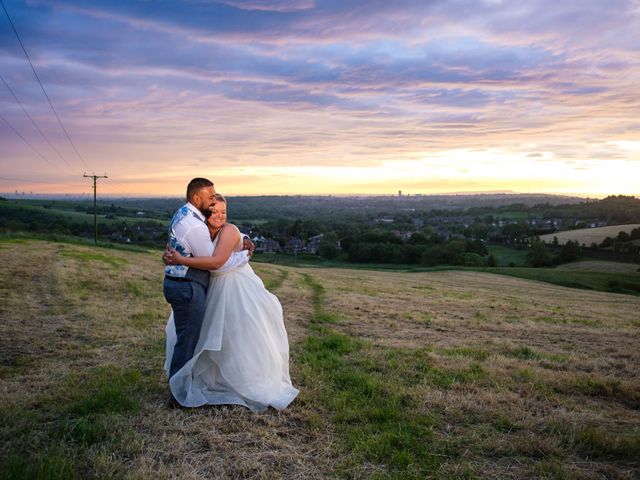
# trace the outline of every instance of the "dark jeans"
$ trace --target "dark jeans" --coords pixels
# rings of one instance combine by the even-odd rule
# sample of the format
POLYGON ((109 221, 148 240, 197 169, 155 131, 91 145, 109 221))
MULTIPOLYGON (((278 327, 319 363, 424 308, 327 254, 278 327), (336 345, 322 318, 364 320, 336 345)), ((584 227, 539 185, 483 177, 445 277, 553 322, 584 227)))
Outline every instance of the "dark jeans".
POLYGON ((198 341, 205 310, 206 288, 196 281, 180 282, 165 278, 163 288, 165 298, 172 306, 177 337, 177 342, 171 359, 169 377, 173 376, 187 362, 191 359, 198 341))

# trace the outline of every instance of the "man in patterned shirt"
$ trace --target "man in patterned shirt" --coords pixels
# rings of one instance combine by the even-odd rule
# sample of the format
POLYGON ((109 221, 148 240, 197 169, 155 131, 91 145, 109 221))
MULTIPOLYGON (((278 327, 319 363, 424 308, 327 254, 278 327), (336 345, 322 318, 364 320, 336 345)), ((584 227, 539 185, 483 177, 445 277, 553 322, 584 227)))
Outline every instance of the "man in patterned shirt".
MULTIPOLYGON (((166 265, 163 292, 166 299, 172 306, 177 339, 169 368, 169 378, 179 371, 191 358, 198 343, 201 325, 204 317, 207 291, 210 272, 180 265, 166 265)), ((210 256, 213 252, 213 246, 206 220, 211 214, 211 209, 215 202, 215 191, 214 184, 206 178, 193 178, 187 188, 187 203, 174 213, 169 230, 168 246, 187 256, 210 256)), ((174 408, 180 406, 171 394, 167 406, 174 408)), ((253 244, 245 245, 252 252, 253 244)))

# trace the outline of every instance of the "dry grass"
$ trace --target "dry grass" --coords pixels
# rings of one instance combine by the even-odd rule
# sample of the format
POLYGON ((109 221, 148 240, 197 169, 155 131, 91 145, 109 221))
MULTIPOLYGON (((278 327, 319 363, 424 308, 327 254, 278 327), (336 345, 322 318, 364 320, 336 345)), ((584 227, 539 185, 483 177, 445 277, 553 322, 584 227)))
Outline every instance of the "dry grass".
POLYGON ((595 242, 599 244, 607 237, 615 238, 619 232, 623 231, 629 233, 634 229, 640 227, 640 224, 630 224, 626 225, 618 225, 602 227, 581 229, 558 232, 550 234, 541 235, 540 239, 545 242, 552 242, 555 236, 560 244, 563 244, 570 240, 588 246, 595 242))
POLYGON ((165 322, 170 310, 161 295, 162 272, 158 253, 138 254, 35 241, 24 244, 0 243, 5 282, 0 289, 0 412, 5 420, 0 428, 0 464, 6 471, 32 472, 21 460, 60 473, 57 478, 83 477, 166 478, 387 478, 636 478, 640 473, 640 395, 638 338, 640 297, 571 289, 526 280, 474 272, 395 273, 331 269, 303 269, 257 264, 253 267, 282 300, 291 346, 291 373, 302 394, 288 410, 257 415, 237 406, 174 411, 165 409, 166 381, 162 373, 165 322), (384 431, 375 433, 358 424, 360 416, 335 396, 353 394, 355 387, 370 395, 372 404, 394 401, 405 410, 387 413, 399 421, 424 425, 415 440, 429 442, 425 451, 399 451, 393 441, 387 445, 398 466, 395 471, 379 441, 384 431), (322 337, 338 342, 339 358, 334 373, 319 369, 308 359, 322 337), (428 459, 428 469, 410 458, 428 459))
MULTIPOLYGON (((323 426, 309 425, 309 415, 301 401, 286 411, 255 415, 239 407, 206 408, 190 411, 170 411, 163 406, 168 392, 162 369, 164 354, 164 326, 170 310, 161 293, 162 268, 157 254, 134 254, 53 243, 31 242, 19 245, 3 244, 0 253, 6 281, 0 290, 0 354, 3 360, 0 381, 0 413, 15 418, 1 427, 0 465, 5 460, 22 456, 38 460, 37 450, 53 448, 55 455, 73 464, 81 477, 114 475, 139 478, 325 478, 333 455, 332 439, 323 426), (106 439, 95 442, 74 439, 58 448, 57 434, 41 426, 41 421, 56 426, 96 417, 72 415, 50 403, 70 403, 67 392, 76 386, 76 379, 94 376, 96 368, 142 373, 137 385, 129 386, 125 393, 137 399, 138 406, 134 411, 99 413, 100 422, 107 423, 106 439)), ((308 308, 303 290, 292 280, 281 287, 292 343, 303 334, 308 308)), ((258 268, 266 279, 268 272, 258 268)), ((95 391, 87 389, 85 393, 95 395, 95 391)), ((82 397, 83 389, 73 394, 82 397)))
POLYGON ((546 284, 476 272, 435 272, 411 274, 361 272, 345 270, 318 270, 310 271, 327 289, 325 307, 340 319, 332 328, 367 342, 370 357, 386 351, 421 352, 408 361, 417 361, 426 349, 429 363, 439 376, 414 384, 412 394, 420 398, 424 415, 437 413, 441 419, 440 435, 443 442, 453 441, 464 454, 457 462, 444 463, 439 471, 441 475, 472 471, 474 475, 491 478, 519 478, 545 476, 555 478, 632 478, 640 474, 638 459, 640 435, 640 381, 637 375, 640 353, 637 347, 639 298, 631 296, 571 289, 546 284), (628 450, 607 451, 601 438, 626 445, 628 450), (445 373, 454 375, 451 382, 440 380, 445 373), (549 466, 541 463, 545 459, 553 461, 549 466))

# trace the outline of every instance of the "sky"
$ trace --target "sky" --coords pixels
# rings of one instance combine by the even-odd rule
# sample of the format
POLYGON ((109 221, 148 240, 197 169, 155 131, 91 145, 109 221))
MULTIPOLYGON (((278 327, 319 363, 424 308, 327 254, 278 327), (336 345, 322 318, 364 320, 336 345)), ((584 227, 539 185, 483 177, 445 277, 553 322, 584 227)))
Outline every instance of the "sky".
POLYGON ((210 177, 219 192, 229 195, 305 194, 427 194, 466 192, 505 192, 569 194, 596 197, 618 194, 640 195, 640 0, 393 0, 186 0, 182 1, 118 0, 2 0, 0 19, 0 192, 91 193, 92 181, 82 175, 107 175, 98 181, 98 194, 129 196, 182 196, 191 177, 210 177), (11 26, 10 18, 42 84, 42 89, 11 26))

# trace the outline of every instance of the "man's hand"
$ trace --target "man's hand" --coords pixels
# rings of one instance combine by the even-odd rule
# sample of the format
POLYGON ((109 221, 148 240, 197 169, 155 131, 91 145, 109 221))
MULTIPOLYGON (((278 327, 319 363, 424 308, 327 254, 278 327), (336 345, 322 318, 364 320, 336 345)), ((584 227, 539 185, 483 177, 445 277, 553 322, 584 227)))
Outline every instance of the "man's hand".
POLYGON ((255 245, 254 244, 249 238, 250 237, 245 236, 244 238, 243 236, 243 250, 247 250, 250 258, 253 254, 255 249, 255 245))
POLYGON ((166 248, 162 256, 162 259, 165 265, 170 265, 172 254, 172 252, 169 244, 167 242, 166 247, 166 248))

